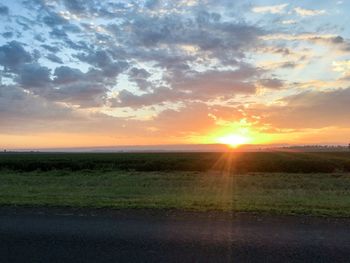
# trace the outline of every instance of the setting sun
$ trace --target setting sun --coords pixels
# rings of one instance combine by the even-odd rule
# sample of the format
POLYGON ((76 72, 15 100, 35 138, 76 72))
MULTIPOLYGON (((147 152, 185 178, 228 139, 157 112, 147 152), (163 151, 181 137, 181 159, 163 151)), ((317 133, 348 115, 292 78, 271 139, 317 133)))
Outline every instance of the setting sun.
POLYGON ((220 143, 225 144, 229 146, 234 148, 243 144, 245 144, 249 142, 250 141, 249 138, 246 137, 241 135, 235 134, 230 134, 232 135, 223 136, 225 137, 220 137, 218 140, 220 143))
POLYGON ((350 130, 349 114, 350 110, 350 28, 345 28, 343 18, 350 9, 350 1, 290 1, 279 5, 276 1, 258 0, 249 1, 249 7, 242 1, 220 1, 180 0, 96 1, 86 0, 24 1, 0 0, 0 150, 73 150, 104 148, 108 151, 131 146, 142 150, 155 147, 161 151, 184 146, 197 151, 199 147, 227 148, 223 144, 233 147, 248 143, 250 148, 272 148, 283 145, 348 145, 350 130), (117 8, 109 2, 117 2, 117 8), (24 26, 21 21, 30 21, 24 26))

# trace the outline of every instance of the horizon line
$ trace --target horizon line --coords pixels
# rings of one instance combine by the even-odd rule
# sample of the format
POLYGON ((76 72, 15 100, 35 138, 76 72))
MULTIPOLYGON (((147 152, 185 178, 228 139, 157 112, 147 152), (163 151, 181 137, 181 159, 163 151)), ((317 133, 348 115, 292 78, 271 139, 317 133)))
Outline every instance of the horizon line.
POLYGON ((347 148, 349 144, 345 143, 330 143, 308 144, 290 144, 286 143, 264 144, 243 144, 236 147, 231 147, 225 144, 221 144, 170 144, 148 145, 127 145, 105 146, 100 146, 62 147, 55 147, 31 148, 21 147, 11 148, 1 147, 3 152, 75 152, 115 152, 131 152, 136 151, 153 152, 157 151, 162 152, 171 152, 178 151, 191 152, 189 151, 198 152, 223 152, 228 150, 239 151, 251 151, 280 149, 297 148, 335 148, 339 147, 343 148, 347 148))

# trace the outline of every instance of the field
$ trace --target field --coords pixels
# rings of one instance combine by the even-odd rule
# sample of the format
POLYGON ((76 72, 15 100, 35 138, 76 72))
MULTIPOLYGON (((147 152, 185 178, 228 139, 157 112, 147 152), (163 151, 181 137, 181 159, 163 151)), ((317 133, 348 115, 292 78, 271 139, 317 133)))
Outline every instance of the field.
POLYGON ((300 214, 326 216, 350 216, 350 153, 275 153, 146 153, 90 154, 55 154, 33 153, 24 154, 14 153, 0 154, 0 205, 59 206, 86 207, 108 207, 120 209, 126 208, 200 210, 214 210, 284 214, 300 214))
POLYGON ((230 170, 235 173, 256 172, 318 173, 346 172, 350 172, 350 152, 291 153, 285 152, 254 152, 250 153, 74 153, 70 154, 64 153, 0 153, 0 170, 9 170, 21 172, 61 170, 72 171, 90 170, 109 171, 121 170, 126 171, 222 171, 224 167, 231 166, 230 170))

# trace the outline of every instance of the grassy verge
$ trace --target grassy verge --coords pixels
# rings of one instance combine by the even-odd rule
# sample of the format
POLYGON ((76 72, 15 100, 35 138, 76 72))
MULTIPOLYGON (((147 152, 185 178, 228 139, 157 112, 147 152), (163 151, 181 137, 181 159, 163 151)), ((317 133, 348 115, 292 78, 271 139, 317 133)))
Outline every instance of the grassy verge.
POLYGON ((331 216, 350 216, 350 173, 308 174, 269 173, 232 175, 216 172, 193 172, 189 171, 163 172, 133 172, 123 171, 103 172, 97 171, 79 171, 75 172, 65 171, 32 172, 22 173, 11 171, 0 171, 0 205, 60 206, 87 207, 137 208, 177 209, 190 210, 215 210, 288 214, 324 215, 331 216))

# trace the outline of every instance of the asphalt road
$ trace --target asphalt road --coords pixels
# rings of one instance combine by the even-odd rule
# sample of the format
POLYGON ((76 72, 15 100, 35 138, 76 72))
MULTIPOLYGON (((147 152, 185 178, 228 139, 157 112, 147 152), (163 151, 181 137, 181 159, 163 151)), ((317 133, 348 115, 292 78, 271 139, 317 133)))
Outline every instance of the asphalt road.
POLYGON ((0 208, 0 262, 350 262, 350 219, 333 219, 306 217, 263 216, 244 214, 231 214, 215 212, 196 213, 192 212, 144 210, 127 211, 36 208, 0 208))

